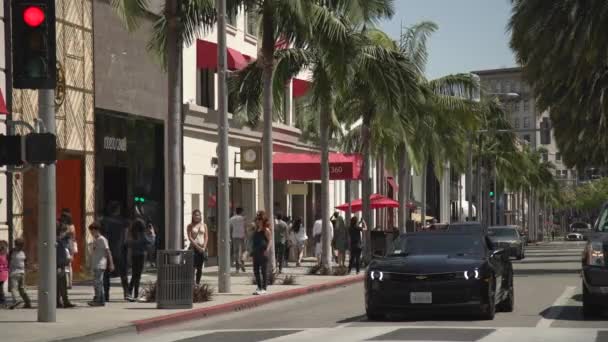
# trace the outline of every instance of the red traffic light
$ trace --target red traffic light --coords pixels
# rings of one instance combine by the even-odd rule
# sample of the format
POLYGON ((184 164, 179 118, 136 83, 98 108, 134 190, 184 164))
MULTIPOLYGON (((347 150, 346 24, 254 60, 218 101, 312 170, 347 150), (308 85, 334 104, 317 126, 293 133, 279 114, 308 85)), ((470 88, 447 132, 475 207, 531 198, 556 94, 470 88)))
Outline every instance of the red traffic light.
POLYGON ((25 9, 23 13, 23 19, 25 23, 29 26, 34 28, 39 26, 44 22, 45 18, 45 14, 43 10, 39 7, 35 6, 30 6, 25 9))

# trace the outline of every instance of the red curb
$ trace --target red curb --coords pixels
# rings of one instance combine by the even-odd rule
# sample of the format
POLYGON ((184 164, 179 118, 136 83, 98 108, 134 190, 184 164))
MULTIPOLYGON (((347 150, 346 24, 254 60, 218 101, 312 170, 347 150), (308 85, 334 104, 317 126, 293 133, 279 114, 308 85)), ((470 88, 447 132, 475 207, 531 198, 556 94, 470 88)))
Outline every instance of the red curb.
POLYGON ((201 319, 231 312, 235 312, 253 308, 266 304, 278 301, 292 298, 304 295, 336 288, 341 286, 353 284, 363 280, 364 275, 358 275, 326 283, 313 285, 266 295, 248 298, 236 301, 203 308, 194 309, 186 311, 131 322, 133 323, 138 333, 156 328, 185 322, 190 320, 201 319))

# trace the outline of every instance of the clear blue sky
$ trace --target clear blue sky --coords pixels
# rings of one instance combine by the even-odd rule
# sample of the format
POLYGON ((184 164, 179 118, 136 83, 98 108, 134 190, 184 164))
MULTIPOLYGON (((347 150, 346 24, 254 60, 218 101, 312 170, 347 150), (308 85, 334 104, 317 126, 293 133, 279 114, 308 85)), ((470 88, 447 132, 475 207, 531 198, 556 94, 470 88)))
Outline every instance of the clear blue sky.
POLYGON ((509 0, 395 0, 395 6, 396 12, 392 20, 381 23, 379 27, 396 39, 399 37, 401 23, 407 26, 426 20, 435 22, 440 28, 430 37, 428 44, 429 59, 426 71, 429 78, 435 78, 449 74, 477 70, 517 66, 509 46, 509 35, 506 28, 510 15, 511 6, 509 0))

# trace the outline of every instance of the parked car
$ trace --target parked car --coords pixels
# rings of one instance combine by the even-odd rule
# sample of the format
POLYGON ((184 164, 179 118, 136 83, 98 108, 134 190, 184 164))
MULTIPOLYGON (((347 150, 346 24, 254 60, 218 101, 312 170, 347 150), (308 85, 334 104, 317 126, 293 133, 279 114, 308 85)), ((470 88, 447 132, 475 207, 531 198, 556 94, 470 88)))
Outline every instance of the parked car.
POLYGON ((571 232, 567 234, 566 233, 565 240, 568 241, 584 241, 585 239, 583 234, 578 232, 571 232))
POLYGON ((488 230, 488 235, 492 242, 494 243, 495 247, 504 249, 506 255, 517 258, 519 261, 525 257, 525 247, 519 232, 519 227, 511 225, 507 226, 491 226, 488 230))
POLYGON ((608 259, 606 258, 608 251, 608 202, 603 207, 593 229, 594 232, 588 237, 588 241, 583 254, 582 262, 583 314, 587 318, 594 317, 601 313, 602 309, 608 307, 608 259))
POLYGON ((365 297, 366 313, 369 319, 378 320, 391 313, 459 309, 469 313, 477 313, 484 319, 493 319, 497 310, 509 312, 514 308, 513 267, 503 249, 495 249, 487 235, 474 232, 447 232, 422 232, 403 235, 396 241, 391 252, 385 257, 372 260, 366 273, 365 282, 365 297))

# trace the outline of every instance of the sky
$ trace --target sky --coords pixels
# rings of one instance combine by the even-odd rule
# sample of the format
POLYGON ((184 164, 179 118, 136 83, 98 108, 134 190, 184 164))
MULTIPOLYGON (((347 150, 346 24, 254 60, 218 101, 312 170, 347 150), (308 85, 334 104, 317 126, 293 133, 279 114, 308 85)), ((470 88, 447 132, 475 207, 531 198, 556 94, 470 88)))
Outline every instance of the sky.
POLYGON ((511 9, 510 0, 395 0, 395 15, 391 20, 380 23, 380 28, 398 40, 401 24, 405 27, 424 21, 433 21, 440 27, 430 38, 427 43, 429 54, 428 65, 426 71, 428 77, 432 79, 449 74, 478 70, 511 67, 516 66, 513 54, 509 47, 509 35, 506 29, 511 9))

